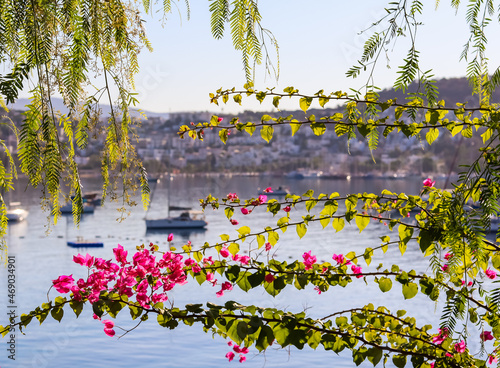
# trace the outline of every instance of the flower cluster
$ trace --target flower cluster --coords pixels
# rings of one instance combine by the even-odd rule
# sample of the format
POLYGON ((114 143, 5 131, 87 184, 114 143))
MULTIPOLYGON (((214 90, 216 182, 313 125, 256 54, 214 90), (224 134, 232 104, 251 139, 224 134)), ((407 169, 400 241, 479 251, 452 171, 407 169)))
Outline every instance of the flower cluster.
POLYGON ((441 345, 444 341, 449 335, 448 329, 446 328, 440 329, 439 327, 438 331, 438 335, 433 337, 432 340, 433 343, 439 345, 441 345))
POLYGON ((303 262, 306 270, 308 270, 312 269, 313 263, 314 265, 317 261, 317 260, 316 256, 311 255, 311 251, 304 253, 303 256, 304 261, 303 262))
MULTIPOLYGON (((127 260, 128 252, 120 245, 113 249, 116 263, 111 260, 106 260, 88 255, 83 256, 79 254, 73 257, 74 262, 88 268, 89 272, 87 279, 80 278, 75 282, 72 276, 62 275, 53 281, 53 285, 58 292, 63 293, 73 292, 72 298, 77 301, 87 300, 92 304, 98 301, 102 292, 115 293, 121 296, 127 296, 129 299, 134 296, 138 304, 142 307, 148 309, 153 305, 168 300, 166 292, 170 290, 176 285, 186 284, 186 273, 184 269, 185 264, 182 255, 166 252, 159 261, 154 254, 154 245, 150 244, 151 251, 144 248, 133 255, 132 260, 127 260)), ((114 336, 113 325, 104 320, 106 335, 114 336)))
POLYGON ((493 280, 497 277, 497 276, 496 272, 490 269, 488 269, 484 271, 485 275, 489 278, 493 280))
POLYGON ((247 347, 242 347, 236 344, 233 345, 233 342, 229 341, 228 346, 232 347, 233 351, 231 351, 226 354, 226 358, 231 362, 235 357, 235 353, 240 355, 239 356, 239 362, 242 363, 247 360, 245 355, 250 351, 247 347))

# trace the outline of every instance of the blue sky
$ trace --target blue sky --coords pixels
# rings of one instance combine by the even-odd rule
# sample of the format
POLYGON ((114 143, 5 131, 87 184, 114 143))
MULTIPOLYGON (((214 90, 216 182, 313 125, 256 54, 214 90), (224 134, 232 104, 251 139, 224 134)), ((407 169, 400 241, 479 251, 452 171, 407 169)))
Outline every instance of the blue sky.
MULTIPOLYGON (((179 13, 176 9, 162 26, 160 15, 145 16, 147 31, 154 48, 153 54, 145 51, 140 56, 141 71, 135 81, 143 109, 158 112, 171 112, 188 110, 236 113, 245 109, 272 110, 270 102, 261 105, 253 99, 244 100, 242 107, 232 103, 221 108, 209 103, 208 94, 219 88, 241 87, 245 83, 240 54, 232 48, 229 35, 222 40, 214 40, 210 33, 209 1, 191 1, 191 19, 187 21, 184 1, 179 1, 179 13)), ((262 67, 258 67, 255 80, 256 88, 276 87, 280 90, 291 85, 306 93, 315 93, 322 88, 327 92, 361 87, 366 81, 366 74, 354 80, 345 77, 345 73, 361 54, 363 42, 369 34, 358 34, 383 15, 387 0, 353 0, 349 1, 315 0, 306 2, 295 0, 259 1, 264 26, 271 30, 277 38, 280 49, 280 75, 278 81, 266 75, 262 67)), ((436 11, 433 1, 427 1, 422 20, 424 24, 417 37, 417 44, 421 52, 422 69, 434 69, 436 77, 456 77, 465 75, 466 66, 464 62, 459 63, 459 57, 469 33, 463 15, 464 9, 457 15, 447 2, 442 2, 436 11)), ((407 52, 409 42, 401 38, 394 46, 388 70, 384 56, 381 60, 375 73, 375 84, 383 88, 391 86, 395 79, 397 67, 407 52)), ((492 65, 498 65, 500 51, 491 48, 489 56, 492 65)), ((490 44, 498 28, 490 29, 490 44)), ((296 102, 282 107, 298 108, 296 102)))

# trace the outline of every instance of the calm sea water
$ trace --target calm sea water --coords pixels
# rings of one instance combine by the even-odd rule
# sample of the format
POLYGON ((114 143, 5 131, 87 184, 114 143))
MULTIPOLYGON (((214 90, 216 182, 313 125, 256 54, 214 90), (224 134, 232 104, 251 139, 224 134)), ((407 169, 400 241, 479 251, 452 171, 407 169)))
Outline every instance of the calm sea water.
MULTIPOLYGON (((230 350, 222 338, 205 334, 200 326, 182 326, 172 331, 161 327, 153 320, 144 322, 133 331, 119 339, 106 336, 101 323, 91 318, 92 311, 87 307, 77 320, 69 308, 60 324, 49 316, 41 327, 35 320, 28 327, 25 335, 16 333, 15 361, 8 359, 7 340, 1 339, 0 367, 134 367, 146 365, 152 367, 220 367, 238 365, 236 361, 229 363, 224 356, 230 350)), ((166 233, 147 233, 144 221, 145 213, 141 207, 134 208, 123 222, 119 222, 115 202, 96 209, 94 214, 84 216, 79 229, 74 228, 71 218, 64 218, 48 229, 47 215, 37 205, 39 196, 35 191, 23 192, 24 185, 20 185, 11 196, 11 201, 20 201, 30 212, 28 219, 22 223, 9 225, 7 239, 9 256, 15 257, 16 277, 16 310, 18 314, 26 312, 46 301, 51 281, 62 274, 73 274, 75 278, 85 277, 85 269, 72 262, 72 255, 88 253, 108 259, 113 257, 112 248, 121 243, 132 254, 136 245, 152 241, 166 248, 166 233), (74 249, 66 246, 66 241, 77 237, 101 238, 105 248, 95 249, 74 249)), ((188 284, 174 289, 169 298, 176 306, 209 301, 222 304, 228 300, 235 300, 241 303, 275 307, 297 312, 303 310, 313 317, 321 317, 337 311, 371 303, 410 311, 423 324, 437 320, 436 305, 420 296, 408 301, 404 301, 399 291, 382 294, 374 283, 366 284, 361 280, 344 288, 332 288, 326 293, 319 295, 311 288, 301 291, 289 289, 272 299, 261 287, 246 293, 236 289, 217 299, 215 293, 218 289, 189 280, 188 284)), ((379 192, 384 188, 416 195, 421 188, 421 179, 388 181, 378 180, 312 180, 288 181, 276 178, 242 177, 206 178, 208 177, 177 177, 171 181, 171 201, 173 205, 185 206, 196 205, 198 199, 210 193, 219 197, 235 191, 242 199, 256 196, 258 188, 285 186, 295 193, 301 194, 311 187, 317 194, 336 192, 342 194, 362 192, 379 192)), ((321 260, 330 261, 332 253, 346 253, 350 250, 363 251, 365 247, 378 245, 380 236, 386 234, 388 228, 373 222, 361 235, 355 225, 336 233, 331 226, 324 230, 318 224, 311 226, 306 236, 300 241, 293 228, 282 235, 274 253, 277 259, 300 258, 301 254, 310 250, 321 260)), ((321 367, 354 367, 349 356, 326 352, 319 347, 316 352, 307 347, 301 351, 294 349, 269 349, 264 355, 251 350, 244 365, 248 367, 300 367, 306 365, 321 367)), ((174 244, 180 246, 190 239, 196 248, 205 242, 216 243, 222 233, 235 234, 235 228, 229 224, 222 211, 207 210, 206 218, 209 223, 206 231, 175 235, 174 244)), ((397 251, 375 256, 372 265, 374 269, 381 261, 388 267, 395 263, 408 270, 427 271, 427 264, 415 245, 403 258, 397 251)), ((148 215, 154 218, 166 215, 168 192, 166 182, 160 182, 155 191, 154 200, 148 215)), ((254 231, 273 221, 271 214, 258 210, 249 216, 235 215, 242 225, 250 226, 254 231)), ((0 324, 7 324, 7 273, 3 267, 0 271, 0 324)), ((126 330, 136 326, 124 309, 118 317, 116 324, 126 330)), ((100 184, 89 182, 85 190, 97 190, 100 184)), ((54 299, 58 294, 53 289, 48 298, 54 299)))

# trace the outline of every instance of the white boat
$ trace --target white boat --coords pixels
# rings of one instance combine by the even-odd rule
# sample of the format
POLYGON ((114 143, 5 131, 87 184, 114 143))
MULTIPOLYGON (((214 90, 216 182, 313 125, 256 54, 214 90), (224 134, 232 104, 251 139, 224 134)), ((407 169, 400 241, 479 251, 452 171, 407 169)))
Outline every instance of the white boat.
MULTIPOLYGON (((168 188, 168 210, 167 217, 155 219, 148 219, 146 214, 145 222, 147 231, 149 230, 170 229, 203 229, 207 224, 204 217, 204 213, 200 211, 189 211, 187 207, 171 206, 170 197, 171 192, 170 185, 171 177, 170 173, 167 180, 168 188), (182 211, 179 216, 173 217, 170 216, 170 212, 175 210, 182 211)), ((154 188, 151 195, 151 204, 153 201, 154 192, 156 188, 154 188)), ((149 213, 150 206, 149 205, 148 211, 149 213)))
POLYGON ((147 230, 156 229, 199 229, 204 228, 207 224, 201 211, 189 211, 185 212, 182 212, 179 216, 175 217, 169 217, 157 219, 146 219, 146 224, 147 230))
POLYGON ((10 204, 10 205, 7 209, 6 215, 8 222, 18 222, 22 221, 27 217, 28 213, 28 211, 20 207, 19 208, 20 204, 19 202, 14 202, 10 204))

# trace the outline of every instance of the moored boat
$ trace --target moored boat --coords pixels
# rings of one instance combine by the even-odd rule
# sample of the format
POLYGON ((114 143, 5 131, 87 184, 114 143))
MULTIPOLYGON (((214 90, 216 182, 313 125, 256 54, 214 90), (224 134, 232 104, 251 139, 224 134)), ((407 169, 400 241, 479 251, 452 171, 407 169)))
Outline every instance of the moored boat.
POLYGON ((155 229, 199 229, 204 228, 207 224, 201 211, 187 211, 182 213, 176 217, 170 217, 155 219, 146 219, 146 226, 148 230, 155 229))
POLYGON ((23 208, 20 207, 20 203, 18 202, 15 202, 11 203, 7 210, 6 215, 8 222, 18 222, 22 221, 27 217, 28 213, 28 211, 23 208))

